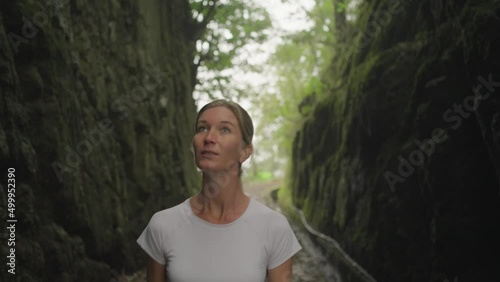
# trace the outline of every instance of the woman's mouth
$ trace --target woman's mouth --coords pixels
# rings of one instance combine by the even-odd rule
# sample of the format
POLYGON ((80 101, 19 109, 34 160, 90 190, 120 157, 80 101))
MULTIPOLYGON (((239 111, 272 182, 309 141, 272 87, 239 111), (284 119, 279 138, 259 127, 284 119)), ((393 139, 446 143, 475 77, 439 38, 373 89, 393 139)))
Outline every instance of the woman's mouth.
POLYGON ((201 153, 202 156, 207 157, 213 157, 218 155, 218 154, 212 151, 207 150, 203 150, 201 153))

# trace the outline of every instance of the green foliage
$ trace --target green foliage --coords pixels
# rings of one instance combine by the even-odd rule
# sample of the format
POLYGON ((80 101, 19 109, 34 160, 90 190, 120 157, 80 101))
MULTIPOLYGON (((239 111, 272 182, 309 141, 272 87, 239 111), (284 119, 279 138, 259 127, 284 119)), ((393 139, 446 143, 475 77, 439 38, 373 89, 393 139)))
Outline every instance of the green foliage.
POLYGON ((264 140, 258 143, 263 150, 273 152, 276 147, 275 157, 269 161, 276 161, 280 158, 291 156, 292 144, 296 133, 301 127, 304 120, 312 110, 315 104, 325 93, 325 79, 321 75, 332 57, 332 47, 334 43, 333 29, 334 19, 334 5, 332 1, 317 1, 315 7, 310 11, 306 12, 313 25, 308 29, 291 34, 283 38, 284 42, 278 46, 275 52, 269 61, 278 79, 275 85, 275 91, 264 92, 255 96, 254 101, 262 111, 263 116, 256 130, 265 134, 264 140))
POLYGON ((235 67, 244 72, 263 72, 262 66, 251 65, 245 60, 236 59, 250 43, 264 43, 270 33, 271 21, 266 11, 250 0, 222 1, 190 0, 194 20, 207 26, 201 40, 197 42, 198 54, 194 62, 199 69, 197 92, 206 95, 211 99, 223 97, 238 101, 244 98, 251 101, 260 112, 256 121, 256 131, 259 136, 259 152, 253 152, 257 155, 261 153, 254 176, 258 175, 258 171, 275 171, 283 168, 284 158, 291 155, 292 144, 297 130, 301 127, 303 121, 312 111, 316 102, 324 97, 327 89, 331 89, 337 80, 330 77, 321 77, 335 54, 334 47, 340 40, 335 31, 336 15, 350 13, 353 0, 316 0, 315 7, 304 11, 312 25, 305 30, 284 36, 281 43, 267 63, 271 70, 269 75, 276 77, 276 82, 272 85, 263 86, 257 90, 248 85, 238 85, 232 81, 233 71, 227 71, 235 67))
POLYGON ((249 182, 263 182, 268 181, 274 179, 274 176, 272 172, 268 171, 258 171, 256 175, 248 175, 245 179, 249 182))
POLYGON ((340 13, 345 12, 347 9, 347 3, 344 1, 339 1, 337 4, 337 12, 340 13))
POLYGON ((267 33, 265 32, 271 25, 270 17, 265 9, 248 0, 218 1, 212 1, 190 0, 191 6, 193 10, 193 18, 197 21, 206 25, 205 31, 203 35, 196 45, 198 54, 195 58, 195 62, 199 72, 203 74, 199 78, 199 91, 207 93, 213 100, 215 92, 219 93, 226 98, 230 98, 228 93, 235 93, 239 96, 244 94, 244 89, 236 86, 230 83, 231 75, 227 70, 237 65, 244 67, 248 62, 239 62, 235 59, 240 53, 244 46, 253 43, 263 43, 267 38, 267 33))

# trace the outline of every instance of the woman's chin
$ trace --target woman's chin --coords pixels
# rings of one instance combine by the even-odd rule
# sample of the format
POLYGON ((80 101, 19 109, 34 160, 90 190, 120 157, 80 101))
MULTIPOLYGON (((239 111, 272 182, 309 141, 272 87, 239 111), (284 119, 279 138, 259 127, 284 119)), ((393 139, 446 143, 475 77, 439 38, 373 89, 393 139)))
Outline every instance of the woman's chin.
POLYGON ((214 174, 224 172, 222 173, 227 173, 231 174, 233 172, 237 173, 237 168, 222 166, 221 167, 220 163, 218 164, 211 162, 207 162, 203 160, 196 162, 196 164, 199 170, 205 173, 207 173, 214 174))
POLYGON ((215 167, 211 166, 198 166, 198 169, 202 172, 209 175, 218 175, 225 174, 223 175, 231 174, 229 173, 231 172, 224 168, 215 167))
POLYGON ((220 171, 222 170, 217 168, 217 167, 209 165, 197 165, 198 169, 201 171, 206 173, 211 172, 211 173, 220 171))

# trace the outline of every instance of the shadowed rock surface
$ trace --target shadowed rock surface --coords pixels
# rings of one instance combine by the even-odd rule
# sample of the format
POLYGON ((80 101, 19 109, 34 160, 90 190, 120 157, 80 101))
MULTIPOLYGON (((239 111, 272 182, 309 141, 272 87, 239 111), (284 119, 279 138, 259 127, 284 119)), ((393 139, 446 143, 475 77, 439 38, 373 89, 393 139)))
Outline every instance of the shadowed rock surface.
MULTIPOLYGON (((192 95, 195 75, 192 66, 196 30, 187 1, 60 1, 61 5, 56 7, 52 1, 5 1, 0 4, 0 108, 0 168, 2 191, 0 210, 1 219, 4 223, 7 217, 6 202, 7 167, 15 168, 16 192, 16 281, 110 281, 113 272, 130 272, 144 265, 142 253, 134 242, 154 212, 178 203, 193 191, 198 180, 192 155, 189 151, 196 108, 192 95)), ((7 244, 1 243, 3 263, 0 281, 14 281, 6 269, 7 244)), ((3 228, 2 239, 7 235, 3 228)))
MULTIPOLYGON (((500 111, 500 68, 499 64, 500 34, 499 1, 386 1, 363 1, 360 7, 360 31, 377 22, 377 13, 393 9, 388 22, 379 28, 376 34, 347 42, 346 56, 336 58, 324 78, 331 86, 296 136, 294 143, 291 189, 294 203, 305 212, 308 219, 316 229, 337 239, 346 251, 379 281, 455 281, 500 281, 500 273, 495 269, 500 263, 500 111), (474 110, 474 89, 478 88, 482 96, 474 110), (433 145, 417 145, 434 136, 433 145)), ((350 270, 342 272, 343 281, 356 281, 350 270)), ((340 264, 339 259, 331 258, 340 264)))

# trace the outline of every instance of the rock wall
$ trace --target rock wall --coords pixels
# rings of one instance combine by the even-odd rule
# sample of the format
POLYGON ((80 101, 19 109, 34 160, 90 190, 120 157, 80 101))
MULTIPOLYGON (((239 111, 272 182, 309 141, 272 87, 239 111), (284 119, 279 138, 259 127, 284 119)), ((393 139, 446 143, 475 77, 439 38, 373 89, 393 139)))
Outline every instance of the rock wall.
MULTIPOLYGON (((190 147, 196 107, 192 96, 195 73, 193 66, 195 34, 200 34, 192 20, 188 1, 179 0, 169 1, 68 1, 11 1, 0 4, 0 108, 0 167, 2 200, 0 207, 2 227, 11 211, 15 219, 15 276, 6 272, 6 257, 12 251, 3 238, 1 245, 3 264, 0 281, 110 281, 123 271, 128 273, 144 265, 144 256, 135 241, 154 212, 178 203, 194 190, 198 180, 190 147), (7 188, 8 168, 15 168, 15 210, 7 210, 7 188)), ((2 238, 10 236, 3 227, 2 238)))
MULTIPOLYGON (((325 100, 318 104, 295 138, 293 150, 291 190, 294 203, 305 212, 314 227, 338 240, 345 250, 378 281, 500 281, 500 275, 496 268, 500 263, 500 101, 500 59, 497 51, 500 47, 500 7, 498 1, 402 1, 372 0, 361 3, 359 25, 351 29, 354 40, 347 42, 341 56, 336 56, 324 78, 330 86, 325 100)), ((342 265, 344 281, 363 281, 353 275, 342 265)), ((331 259, 342 264, 333 254, 331 259)))

